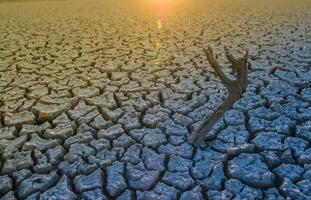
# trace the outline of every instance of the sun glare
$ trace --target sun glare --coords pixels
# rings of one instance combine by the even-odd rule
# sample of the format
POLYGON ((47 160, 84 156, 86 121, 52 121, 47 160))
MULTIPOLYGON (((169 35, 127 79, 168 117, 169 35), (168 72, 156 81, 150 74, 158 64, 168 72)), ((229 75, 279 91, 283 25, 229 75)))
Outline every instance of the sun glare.
POLYGON ((147 8, 153 16, 158 17, 166 17, 171 14, 171 13, 176 6, 182 1, 180 0, 146 0, 146 6, 147 8))
POLYGON ((188 0, 141 0, 140 2, 140 6, 142 6, 144 10, 146 10, 149 15, 155 19, 155 24, 158 30, 160 30, 164 29, 165 21, 173 15, 174 15, 175 10, 177 10, 177 7, 186 1, 188 0))

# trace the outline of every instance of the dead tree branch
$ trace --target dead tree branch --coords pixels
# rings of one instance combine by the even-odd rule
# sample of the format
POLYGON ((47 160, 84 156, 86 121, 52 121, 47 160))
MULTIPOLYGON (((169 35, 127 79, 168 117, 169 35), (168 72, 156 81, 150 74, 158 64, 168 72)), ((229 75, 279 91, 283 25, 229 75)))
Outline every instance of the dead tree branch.
POLYGON ((207 47, 209 48, 203 50, 209 63, 214 70, 217 75, 220 79, 223 85, 225 86, 229 93, 226 99, 218 108, 212 115, 212 116, 204 120, 202 124, 194 131, 194 133, 189 136, 188 141, 196 146, 200 146, 204 139, 207 133, 212 130, 213 127, 217 122, 224 114, 228 109, 230 109, 234 102, 240 98, 247 87, 248 81, 248 63, 247 61, 249 56, 248 49, 244 50, 243 58, 237 59, 231 54, 229 50, 225 46, 225 55, 228 60, 232 65, 233 72, 236 73, 236 79, 234 80, 229 79, 222 70, 222 69, 218 62, 214 56, 211 47, 207 47))

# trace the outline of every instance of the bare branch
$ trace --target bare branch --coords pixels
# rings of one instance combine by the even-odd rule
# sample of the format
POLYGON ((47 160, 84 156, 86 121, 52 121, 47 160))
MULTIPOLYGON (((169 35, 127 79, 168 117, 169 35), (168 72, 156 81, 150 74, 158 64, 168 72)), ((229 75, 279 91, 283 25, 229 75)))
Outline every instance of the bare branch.
POLYGON ((217 122, 224 114, 234 103, 234 102, 240 98, 247 86, 248 81, 247 76, 248 78, 248 64, 247 59, 248 61, 249 54, 247 49, 245 49, 243 57, 238 60, 233 57, 229 50, 225 46, 225 54, 228 60, 232 63, 232 67, 238 72, 236 80, 231 80, 225 75, 213 54, 213 50, 209 47, 204 50, 208 61, 222 82, 228 90, 229 93, 226 99, 217 110, 213 113, 211 117, 204 120, 203 122, 194 132, 188 139, 188 141, 196 146, 200 146, 204 139, 207 133, 212 130, 213 127, 217 122))

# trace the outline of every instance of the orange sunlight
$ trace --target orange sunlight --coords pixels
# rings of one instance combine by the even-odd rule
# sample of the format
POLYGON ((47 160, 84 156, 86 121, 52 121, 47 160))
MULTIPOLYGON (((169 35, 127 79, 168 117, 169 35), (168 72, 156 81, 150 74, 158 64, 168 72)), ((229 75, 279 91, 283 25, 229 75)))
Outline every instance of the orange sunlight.
POLYGON ((164 17, 168 15, 174 6, 175 3, 176 5, 176 0, 147 0, 147 8, 151 13, 153 15, 156 17, 164 17))

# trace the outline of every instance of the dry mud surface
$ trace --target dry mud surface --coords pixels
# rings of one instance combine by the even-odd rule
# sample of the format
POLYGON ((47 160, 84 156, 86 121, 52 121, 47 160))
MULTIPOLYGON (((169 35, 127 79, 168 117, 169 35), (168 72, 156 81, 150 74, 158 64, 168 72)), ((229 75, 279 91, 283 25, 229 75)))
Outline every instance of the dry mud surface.
POLYGON ((111 2, 107 1, 3 1, 0 5, 0 199, 116 199, 121 200, 140 199, 144 200, 171 199, 197 200, 202 199, 222 200, 233 199, 311 199, 311 5, 309 0, 287 1, 267 1, 243 0, 229 1, 167 0, 166 7, 158 8, 155 3, 141 0, 111 2), (202 48, 209 45, 214 48, 223 67, 228 65, 223 54, 223 46, 228 45, 236 56, 240 56, 244 47, 250 48, 251 70, 249 76, 249 87, 243 96, 208 135, 204 144, 199 149, 186 142, 186 136, 217 108, 226 96, 226 92, 204 57, 202 48))

